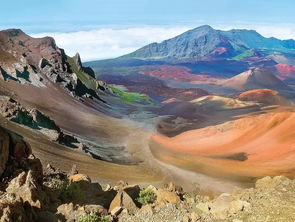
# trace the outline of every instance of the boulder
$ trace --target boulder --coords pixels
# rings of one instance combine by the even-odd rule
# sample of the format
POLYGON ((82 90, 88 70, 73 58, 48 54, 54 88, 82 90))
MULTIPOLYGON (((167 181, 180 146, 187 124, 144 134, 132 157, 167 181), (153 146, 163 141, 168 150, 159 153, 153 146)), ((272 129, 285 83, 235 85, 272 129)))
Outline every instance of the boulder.
POLYGON ((22 199, 24 201, 22 202, 27 202, 30 206, 41 209, 46 196, 44 192, 42 190, 40 186, 37 182, 36 178, 34 178, 33 173, 30 169, 28 172, 23 172, 21 173, 9 183, 8 188, 7 186, 6 192, 22 199))
POLYGON ((180 202, 181 201, 179 196, 175 193, 167 190, 161 189, 160 189, 156 191, 157 198, 157 202, 160 203, 169 203, 176 204, 180 202))
POLYGON ((268 176, 266 177, 265 177, 256 181, 255 186, 255 188, 260 189, 265 189, 269 188, 270 189, 278 187, 280 185, 289 185, 291 181, 291 180, 286 177, 282 176, 276 176, 272 178, 268 176))
POLYGON ((57 213, 56 214, 58 218, 63 218, 67 220, 74 220, 74 221, 78 220, 82 217, 87 215, 84 208, 78 205, 74 205, 73 203, 67 203, 69 204, 64 204, 60 205, 57 209, 57 213))
POLYGON ((147 205, 142 206, 140 210, 141 213, 147 216, 150 216, 154 214, 154 211, 151 205, 147 204, 147 205))
POLYGON ((140 203, 138 203, 137 198, 139 197, 140 189, 139 185, 128 185, 124 187, 123 190, 124 191, 130 196, 137 206, 140 206, 140 203))
POLYGON ((69 180, 73 182, 80 182, 91 183, 91 180, 87 175, 83 174, 75 174, 70 176, 69 175, 69 180))
POLYGON ((226 193, 222 193, 211 205, 210 203, 210 211, 214 216, 215 217, 219 219, 225 219, 227 216, 228 210, 229 210, 232 199, 230 195, 231 194, 226 193))
POLYGON ((29 222, 30 220, 30 218, 28 216, 26 211, 23 206, 23 202, 21 198, 14 196, 16 195, 9 194, 5 194, 0 196, 0 221, 7 222, 14 221, 29 222))
POLYGON ((175 184, 171 182, 170 182, 167 187, 167 189, 168 191, 177 193, 179 195, 183 193, 183 189, 182 187, 175 184))
POLYGON ((155 192, 156 193, 157 192, 157 188, 155 186, 151 185, 150 185, 146 187, 147 190, 151 190, 155 192))
POLYGON ((31 171, 34 179, 35 179, 38 184, 41 184, 43 180, 43 169, 41 161, 33 155, 30 155, 29 157, 22 162, 22 167, 27 171, 31 171))
MULTIPOLYGON (((237 199, 238 200, 233 200, 231 195, 226 193, 222 193, 216 200, 211 203, 207 204, 207 208, 212 215, 217 219, 225 220, 229 216, 227 215, 232 215, 237 213, 240 211, 248 211, 250 208, 250 203, 237 199)), ((206 209, 205 212, 206 210, 208 214, 208 212, 206 209)))
POLYGON ((119 191, 111 203, 109 208, 109 212, 110 212, 117 207, 121 207, 128 210, 128 211, 133 212, 138 209, 133 199, 124 191, 119 191))
POLYGON ((85 211, 89 214, 91 213, 95 213, 99 215, 107 215, 107 211, 103 206, 99 205, 85 205, 84 207, 85 211))
POLYGON ((117 194, 111 202, 110 206, 109 207, 109 212, 110 212, 117 207, 122 207, 122 192, 121 192, 117 193, 117 194))
POLYGON ((82 217, 88 215, 92 213, 96 213, 98 215, 107 215, 107 213, 106 209, 99 205, 86 205, 82 206, 78 205, 74 205, 73 203, 69 203, 67 204, 63 204, 58 207, 56 215, 60 218, 64 218, 67 220, 72 220, 76 221, 80 219, 82 217))
POLYGON ((124 187, 128 186, 128 183, 122 180, 118 181, 114 187, 114 190, 118 191, 122 191, 124 187))
POLYGON ((123 208, 119 206, 118 206, 114 208, 113 208, 110 213, 112 216, 116 217, 122 212, 123 208))

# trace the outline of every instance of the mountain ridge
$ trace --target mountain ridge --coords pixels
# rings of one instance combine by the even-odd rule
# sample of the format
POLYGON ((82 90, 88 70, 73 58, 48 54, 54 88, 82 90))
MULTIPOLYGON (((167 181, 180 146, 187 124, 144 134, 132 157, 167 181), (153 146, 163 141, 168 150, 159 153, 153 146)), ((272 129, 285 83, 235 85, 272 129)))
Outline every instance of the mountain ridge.
POLYGON ((282 40, 273 37, 269 38, 264 37, 255 30, 239 29, 234 29, 227 31, 216 30, 207 24, 187 31, 173 38, 164 41, 160 43, 155 42, 145 46, 129 54, 121 56, 120 58, 155 59, 153 60, 162 59, 174 59, 179 60, 192 59, 197 61, 202 60, 224 58, 232 58, 246 52, 251 55, 255 55, 259 50, 276 50, 285 52, 288 51, 295 52, 295 43, 294 39, 282 40), (252 49, 256 50, 253 52, 248 52, 248 51, 252 49))

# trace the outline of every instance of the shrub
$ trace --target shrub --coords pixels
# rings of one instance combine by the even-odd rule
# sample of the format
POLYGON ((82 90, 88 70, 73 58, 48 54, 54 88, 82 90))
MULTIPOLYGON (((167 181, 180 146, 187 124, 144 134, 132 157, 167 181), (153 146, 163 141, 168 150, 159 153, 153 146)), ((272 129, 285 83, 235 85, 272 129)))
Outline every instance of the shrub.
POLYGON ((73 200, 74 201, 83 201, 85 200, 85 196, 78 183, 73 182, 67 179, 68 180, 65 180, 58 186, 56 191, 57 193, 58 198, 63 201, 73 200))
POLYGON ((99 216, 95 213, 91 213, 91 214, 80 218, 78 221, 79 222, 108 222, 110 221, 108 217, 101 217, 99 216))
POLYGON ((141 190, 139 194, 139 198, 136 200, 143 205, 154 203, 157 197, 155 192, 151 189, 143 189, 145 190, 141 190))

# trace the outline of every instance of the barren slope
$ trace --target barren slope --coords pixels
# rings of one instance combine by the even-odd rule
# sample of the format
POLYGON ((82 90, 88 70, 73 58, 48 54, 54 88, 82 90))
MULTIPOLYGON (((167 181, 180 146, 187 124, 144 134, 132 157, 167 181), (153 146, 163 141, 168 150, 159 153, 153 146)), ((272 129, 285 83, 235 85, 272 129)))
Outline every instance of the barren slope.
POLYGON ((265 175, 277 175, 281 174, 289 176, 294 176, 294 162, 291 160, 295 158, 295 136, 294 132, 295 122, 295 114, 293 108, 277 108, 279 109, 269 111, 265 109, 266 113, 250 115, 243 118, 204 128, 185 132, 172 138, 169 138, 162 135, 153 135, 150 146, 153 153, 158 159, 193 171, 225 177, 237 177, 241 178, 254 177, 259 177, 265 175))

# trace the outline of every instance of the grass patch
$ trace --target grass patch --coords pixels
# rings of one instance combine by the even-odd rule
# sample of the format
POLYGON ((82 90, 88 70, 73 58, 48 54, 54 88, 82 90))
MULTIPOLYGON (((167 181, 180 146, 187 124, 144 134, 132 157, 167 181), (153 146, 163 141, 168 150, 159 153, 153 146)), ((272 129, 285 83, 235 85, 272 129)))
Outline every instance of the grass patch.
POLYGON ((108 85, 112 90, 115 93, 119 95, 120 99, 124 102, 131 103, 137 103, 135 102, 143 103, 141 102, 148 104, 152 104, 152 99, 148 97, 141 96, 141 94, 140 93, 128 92, 121 90, 112 85, 108 85))
POLYGON ((232 58, 234 60, 240 60, 244 58, 253 56, 254 54, 253 50, 248 50, 232 58))
POLYGON ((74 60, 74 58, 68 56, 67 58, 67 62, 68 62, 70 66, 72 71, 76 74, 79 79, 86 87, 95 91, 97 90, 98 85, 97 81, 93 77, 86 73, 82 71, 79 71, 79 70, 74 60))
POLYGON ((156 201, 157 197, 156 193, 151 189, 148 188, 148 189, 141 190, 139 194, 139 196, 137 200, 137 201, 143 205, 150 204, 154 203, 156 201))
POLYGON ((63 181, 62 182, 62 183, 57 186, 56 192, 58 199, 59 199, 64 202, 71 201, 76 201, 81 202, 85 200, 85 195, 83 191, 80 187, 78 183, 73 182, 67 179, 63 181))
MULTIPOLYGON (((118 95, 123 102, 130 103, 136 103, 153 104, 152 99, 148 97, 141 96, 141 94, 140 93, 126 92, 115 87, 116 86, 111 85, 107 85, 112 91, 118 95)), ((84 72, 79 70, 74 60, 75 59, 71 57, 67 57, 67 62, 68 62, 70 66, 72 71, 76 74, 78 78, 86 87, 95 91, 97 91, 98 85, 98 81, 97 83, 96 79, 84 72)))
POLYGON ((99 216, 95 213, 91 213, 91 214, 80 218, 78 221, 79 222, 108 222, 110 221, 109 217, 106 216, 104 217, 99 216))

